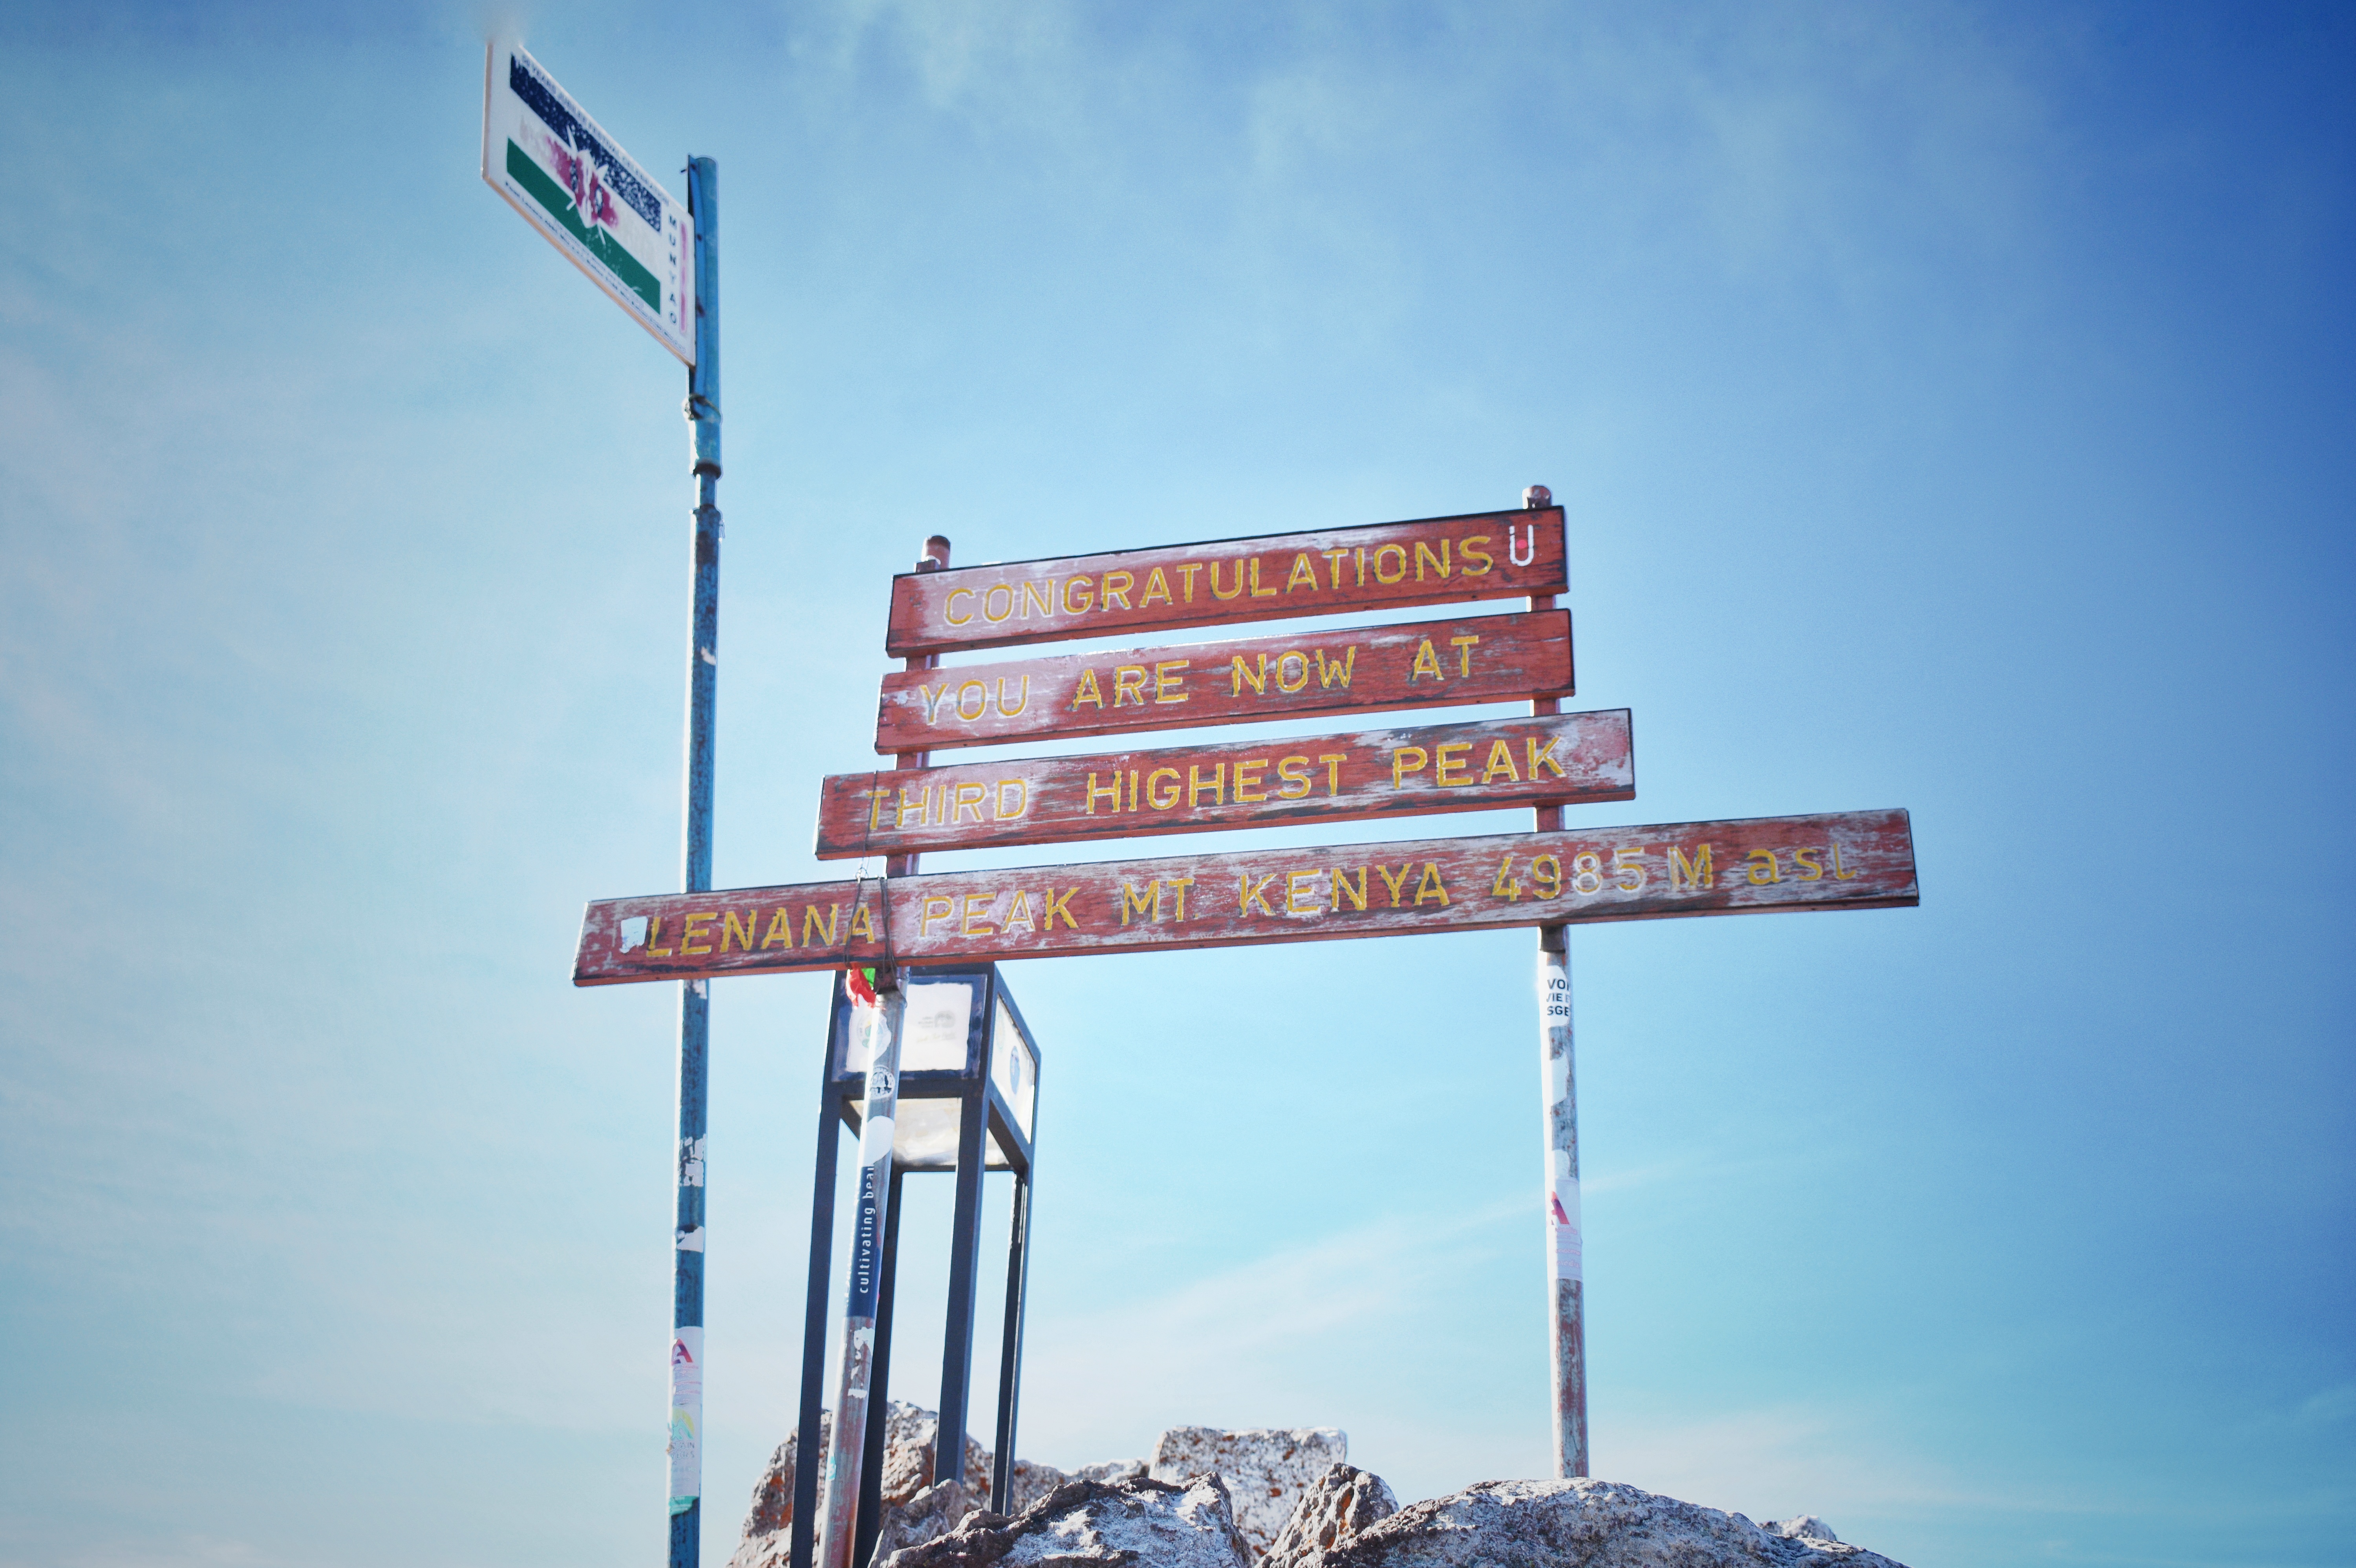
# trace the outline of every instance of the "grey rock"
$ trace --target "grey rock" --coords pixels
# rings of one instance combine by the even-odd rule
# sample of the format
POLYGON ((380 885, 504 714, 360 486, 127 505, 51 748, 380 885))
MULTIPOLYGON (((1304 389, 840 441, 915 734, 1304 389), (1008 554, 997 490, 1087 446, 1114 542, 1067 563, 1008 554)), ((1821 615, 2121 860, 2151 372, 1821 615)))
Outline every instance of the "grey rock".
POLYGON ((927 1487, 902 1503, 884 1507, 874 1546, 873 1562, 881 1563, 894 1552, 935 1540, 956 1530, 969 1516, 986 1510, 987 1498, 960 1482, 948 1481, 927 1487))
MULTIPOLYGON (((752 1504, 728 1568, 786 1568, 789 1556, 798 1431, 776 1448, 755 1487, 752 1504)), ((821 1475, 831 1431, 830 1412, 821 1412, 820 1440, 817 1460, 821 1475)))
POLYGON ((1629 1486, 1583 1479, 1489 1482, 1404 1509, 1344 1543, 1295 1560, 1292 1568, 1901 1568, 1879 1554, 1836 1541, 1771 1534, 1743 1517, 1659 1496, 1629 1486))
POLYGON ((1334 1428, 1224 1430, 1198 1425, 1167 1429, 1159 1438, 1148 1474, 1153 1478, 1167 1481, 1214 1471, 1223 1478, 1233 1499, 1236 1524, 1257 1555, 1269 1550, 1306 1493, 1333 1465, 1347 1462, 1347 1436, 1334 1428))
POLYGON ((1083 1466, 1072 1474, 1077 1478, 1104 1482, 1146 1476, 1151 1468, 1147 1460, 1134 1459, 1083 1466))
POLYGON ((984 1512, 969 1513, 958 1530, 878 1559, 878 1568, 1080 1568, 1090 1563, 1113 1568, 1250 1568, 1254 1555, 1236 1527, 1231 1499, 1217 1475, 1201 1475, 1179 1485, 1140 1477, 1111 1482, 1071 1479, 1015 1518, 984 1512))
MULTIPOLYGON (((934 1485, 935 1443, 938 1431, 937 1414, 905 1402, 892 1401, 886 1405, 877 1561, 889 1550, 916 1544, 955 1528, 965 1513, 988 1504, 992 1455, 969 1435, 966 1443, 966 1482, 934 1485)), ((753 1502, 728 1568, 786 1568, 789 1563, 798 1434, 776 1447, 755 1487, 753 1502)), ((1018 1459, 1012 1478, 1012 1503, 1018 1511, 1049 1494, 1069 1478, 1055 1468, 1018 1459)), ((831 1412, 822 1412, 819 1463, 822 1477, 831 1430, 831 1412)))
POLYGON ((1344 1464, 1334 1464, 1310 1487, 1264 1558, 1262 1568, 1290 1568, 1316 1552, 1345 1544, 1375 1524, 1398 1511, 1398 1504, 1387 1485, 1378 1477, 1344 1464))
POLYGON ((1766 1521, 1760 1526, 1764 1531, 1788 1539, 1814 1541, 1839 1544, 1839 1539, 1829 1525, 1818 1516, 1808 1514, 1780 1521, 1766 1521))

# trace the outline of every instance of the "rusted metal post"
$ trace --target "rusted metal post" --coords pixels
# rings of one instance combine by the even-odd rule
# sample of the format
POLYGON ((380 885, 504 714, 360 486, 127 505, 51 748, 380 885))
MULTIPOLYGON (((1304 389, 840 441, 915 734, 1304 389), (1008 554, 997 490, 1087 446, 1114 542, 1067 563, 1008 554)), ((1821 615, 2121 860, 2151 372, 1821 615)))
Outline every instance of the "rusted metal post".
MULTIPOLYGON (((694 481, 691 608, 684 793, 683 884, 689 893, 711 888, 712 789, 715 750, 716 629, 722 518, 716 504, 716 482, 722 472, 718 319, 716 163, 700 156, 688 163, 688 185, 694 248, 697 360, 691 369, 685 411, 691 430, 691 471, 694 481)), ((674 1325, 671 1342, 669 1463, 669 1568, 694 1568, 700 1559, 701 1444, 703 1437, 705 1191, 708 1081, 709 981, 686 981, 680 986, 674 1255, 674 1325)))
MULTIPOLYGON (((1555 1474, 1558 1478, 1589 1475, 1583 1326, 1583 1296, 1575 1065, 1567 925, 1539 929, 1537 972, 1542 1100, 1544 1121, 1551 1389, 1555 1474)), ((1536 827, 1542 832, 1568 828, 1568 809, 1551 805, 1536 808, 1536 827)), ((1524 495, 1525 510, 1551 506, 1550 491, 1543 485, 1527 487, 1524 495)), ((1533 715, 1560 713, 1559 699, 1541 697, 1531 703, 1533 715)), ((1531 597, 1531 610, 1555 608, 1554 596, 1531 597)))
POLYGON ((870 1385, 890 1201, 904 1001, 897 974, 877 971, 878 1005, 864 1011, 870 1026, 870 1055, 862 1109, 857 1198, 855 1204, 844 1330, 837 1380, 819 1556, 820 1568, 851 1568, 856 1544, 857 1509, 871 1411, 870 1385))

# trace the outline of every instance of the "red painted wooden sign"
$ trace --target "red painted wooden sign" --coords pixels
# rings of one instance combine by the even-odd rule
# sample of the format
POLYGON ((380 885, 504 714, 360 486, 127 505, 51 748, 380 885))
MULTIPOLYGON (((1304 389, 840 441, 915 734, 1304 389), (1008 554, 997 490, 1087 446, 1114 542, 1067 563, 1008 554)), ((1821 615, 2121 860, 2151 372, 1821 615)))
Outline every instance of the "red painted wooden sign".
POLYGON ((895 656, 1389 607, 1556 594, 1568 589, 1562 509, 1551 507, 1426 520, 901 575, 894 582, 886 650, 895 656))
POLYGON ((1072 757, 1039 757, 831 776, 823 780, 816 841, 820 859, 1222 830, 1534 805, 1625 800, 1634 796, 1631 714, 1623 709, 1072 757))
POLYGON ((1671 917, 1906 906, 1918 903, 1909 817, 1889 811, 1216 854, 650 897, 594 902, 585 908, 573 977, 580 985, 845 967, 850 964, 924 964, 1127 951, 1147 948, 1210 947, 1671 917))
POLYGON ((883 679, 875 750, 886 755, 996 744, 1037 737, 1109 734, 1259 721, 1358 710, 1445 705, 1573 692, 1570 622, 1567 610, 1550 610, 1173 646, 889 673, 883 679))

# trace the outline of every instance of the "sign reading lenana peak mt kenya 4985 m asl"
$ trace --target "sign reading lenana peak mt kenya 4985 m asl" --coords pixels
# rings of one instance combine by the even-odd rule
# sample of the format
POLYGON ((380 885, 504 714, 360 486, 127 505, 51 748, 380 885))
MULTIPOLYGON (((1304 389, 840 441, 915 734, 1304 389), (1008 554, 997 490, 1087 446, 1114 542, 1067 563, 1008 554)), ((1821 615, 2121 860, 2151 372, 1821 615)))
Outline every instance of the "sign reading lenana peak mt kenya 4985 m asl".
POLYGON ((1910 827, 1903 810, 1280 849, 860 880, 598 901, 586 908, 573 976, 579 985, 835 968, 887 961, 918 965, 1181 947, 1213 947, 1674 917, 1905 906, 1918 902, 1910 827))
POLYGON ((481 175, 487 182, 645 328, 689 365, 696 360, 692 230, 687 210, 650 177, 517 44, 495 39, 487 45, 481 175))

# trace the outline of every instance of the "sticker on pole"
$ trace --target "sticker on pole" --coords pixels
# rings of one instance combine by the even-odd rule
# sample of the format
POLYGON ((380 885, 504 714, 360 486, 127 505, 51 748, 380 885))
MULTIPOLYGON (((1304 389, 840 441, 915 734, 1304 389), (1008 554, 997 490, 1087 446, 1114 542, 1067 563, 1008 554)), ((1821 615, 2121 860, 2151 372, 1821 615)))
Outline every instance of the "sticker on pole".
POLYGON ((508 39, 487 44, 482 177, 598 285, 683 362, 695 361, 692 228, 686 209, 644 171, 519 46, 508 39))

